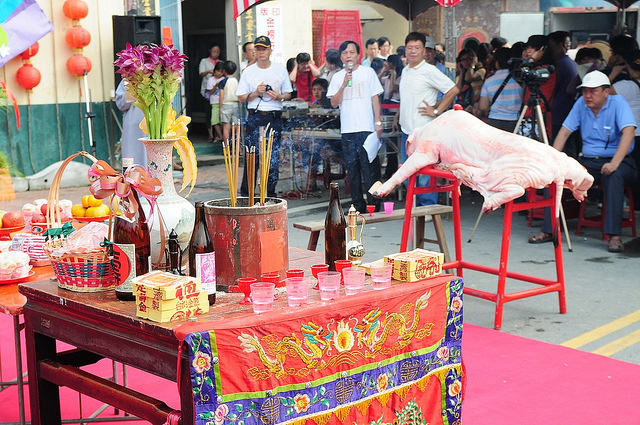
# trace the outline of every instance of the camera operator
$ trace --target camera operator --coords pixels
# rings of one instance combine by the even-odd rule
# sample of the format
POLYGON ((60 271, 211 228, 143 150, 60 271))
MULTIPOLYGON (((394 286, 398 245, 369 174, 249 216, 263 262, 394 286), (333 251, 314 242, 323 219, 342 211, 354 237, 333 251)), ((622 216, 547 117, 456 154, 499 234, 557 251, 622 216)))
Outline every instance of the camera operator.
MULTIPOLYGON (((541 35, 531 35, 528 39, 525 45, 525 49, 523 52, 523 59, 533 62, 533 66, 528 71, 534 71, 537 69, 546 68, 550 71, 554 70, 556 63, 551 48, 548 48, 548 40, 547 36, 541 35)), ((539 90, 543 101, 540 105, 545 119, 545 127, 547 131, 547 137, 550 137, 552 124, 551 116, 549 107, 553 101, 553 95, 556 79, 556 75, 551 71, 549 76, 545 81, 532 81, 536 87, 539 85, 539 90)), ((524 97, 525 101, 531 96, 531 84, 525 81, 526 84, 524 97)), ((536 112, 529 109, 527 117, 536 112)), ((528 72, 527 75, 531 75, 535 76, 537 73, 528 72)))

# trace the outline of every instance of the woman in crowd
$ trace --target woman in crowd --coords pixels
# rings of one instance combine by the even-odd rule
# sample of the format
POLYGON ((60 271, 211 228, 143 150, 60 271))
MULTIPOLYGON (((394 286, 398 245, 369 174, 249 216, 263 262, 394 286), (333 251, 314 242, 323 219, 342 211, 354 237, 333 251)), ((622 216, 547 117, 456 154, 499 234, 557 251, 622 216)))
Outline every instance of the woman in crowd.
POLYGON ((466 48, 459 53, 457 60, 456 73, 456 84, 460 92, 456 97, 455 102, 459 104, 467 111, 472 112, 474 105, 479 99, 481 86, 485 76, 486 70, 478 65, 478 57, 472 49, 466 48), (478 91, 477 98, 475 94, 476 87, 478 91))
POLYGON ((331 79, 335 73, 342 69, 343 65, 341 61, 340 55, 337 49, 329 49, 325 54, 325 60, 320 69, 320 78, 325 79, 330 84, 331 79))

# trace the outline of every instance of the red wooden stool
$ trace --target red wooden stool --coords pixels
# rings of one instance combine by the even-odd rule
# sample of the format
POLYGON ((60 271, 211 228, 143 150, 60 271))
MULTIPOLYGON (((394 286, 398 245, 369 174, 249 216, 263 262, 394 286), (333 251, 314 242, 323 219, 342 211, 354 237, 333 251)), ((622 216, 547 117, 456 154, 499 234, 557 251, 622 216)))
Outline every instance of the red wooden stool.
POLYGON ((449 192, 452 199, 455 248, 455 260, 443 264, 442 269, 449 269, 456 268, 458 276, 463 277, 463 269, 467 269, 497 275, 498 279, 497 293, 492 293, 467 287, 463 288, 466 295, 478 297, 492 301, 496 304, 494 326, 496 330, 501 330, 504 304, 514 300, 552 292, 558 292, 560 314, 566 314, 566 303, 561 242, 559 220, 552 213, 552 224, 554 231, 554 248, 557 279, 553 280, 532 276, 507 270, 512 219, 513 212, 541 207, 551 207, 555 212, 556 204, 555 198, 556 188, 555 184, 550 185, 550 199, 537 200, 531 197, 529 202, 515 204, 511 201, 505 204, 502 240, 499 268, 490 267, 463 261, 462 256, 459 191, 459 181, 452 172, 425 167, 409 178, 405 208, 405 217, 400 248, 401 252, 406 251, 407 247, 414 195, 418 194, 436 192, 449 192), (534 288, 505 294, 505 286, 507 277, 536 284, 541 286, 534 288), (426 175, 431 176, 430 185, 426 187, 416 187, 416 179, 418 175, 426 175), (440 186, 436 185, 438 177, 446 179, 450 182, 440 186))
MULTIPOLYGON (((602 204, 601 215, 585 217, 586 200, 580 203, 580 208, 576 233, 578 236, 582 227, 592 227, 601 229, 603 240, 608 240, 608 235, 605 235, 604 230, 604 226, 605 206, 604 201, 602 204)), ((632 229, 632 236, 636 238, 636 226, 635 217, 634 200, 631 188, 626 185, 624 189, 630 202, 628 203, 629 209, 629 219, 622 219, 622 228, 626 228, 628 227, 632 229)), ((594 186, 603 192, 601 185, 594 186)))

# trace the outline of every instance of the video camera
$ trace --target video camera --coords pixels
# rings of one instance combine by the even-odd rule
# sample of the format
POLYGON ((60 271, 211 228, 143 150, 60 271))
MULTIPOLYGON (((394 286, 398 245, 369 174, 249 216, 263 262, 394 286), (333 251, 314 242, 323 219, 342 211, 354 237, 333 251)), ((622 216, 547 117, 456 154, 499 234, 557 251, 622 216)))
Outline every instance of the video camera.
POLYGON ((547 81, 555 70, 554 66, 550 65, 546 67, 537 66, 534 62, 520 58, 511 58, 508 62, 509 69, 512 73, 513 77, 517 82, 524 83, 528 85, 539 85, 543 82, 547 81))

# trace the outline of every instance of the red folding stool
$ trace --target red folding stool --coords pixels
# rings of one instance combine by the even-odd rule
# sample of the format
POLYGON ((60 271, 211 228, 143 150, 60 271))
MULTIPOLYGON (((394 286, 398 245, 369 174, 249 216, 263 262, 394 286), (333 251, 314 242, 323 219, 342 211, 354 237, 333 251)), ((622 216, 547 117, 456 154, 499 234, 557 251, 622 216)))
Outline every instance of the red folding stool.
MULTIPOLYGON (((576 235, 579 235, 582 227, 590 227, 599 228, 601 231, 603 240, 607 240, 610 238, 604 232, 604 219, 606 212, 606 210, 604 202, 602 203, 601 214, 596 216, 585 216, 586 200, 585 198, 580 204, 578 223, 576 235)), ((635 208, 633 194, 630 186, 625 186, 623 190, 627 193, 629 212, 629 219, 622 218, 622 228, 628 227, 632 229, 632 234, 633 238, 637 237, 636 231, 635 212, 635 208)), ((595 188, 601 190, 603 194, 602 185, 601 184, 595 186, 595 188)))
POLYGON ((552 280, 510 271, 507 270, 512 219, 512 214, 518 211, 541 207, 551 207, 554 212, 557 205, 555 199, 556 187, 554 183, 549 186, 550 194, 550 199, 536 200, 530 197, 530 201, 516 204, 511 201, 505 204, 502 240, 499 268, 490 267, 465 261, 462 258, 459 191, 459 181, 452 172, 435 169, 431 167, 425 167, 410 177, 408 183, 405 210, 405 219, 403 227, 400 252, 406 252, 413 204, 413 195, 436 192, 450 192, 452 201, 455 250, 455 260, 443 264, 442 269, 457 269, 457 275, 463 278, 463 269, 498 275, 498 285, 496 294, 464 286, 464 294, 481 298, 492 301, 496 304, 494 326, 496 330, 501 330, 504 304, 514 300, 552 292, 558 292, 560 314, 566 314, 566 302, 561 242, 559 220, 552 213, 552 224, 554 231, 554 248, 557 280, 552 280), (505 294, 506 278, 510 278, 536 284, 541 286, 530 289, 505 294), (416 180, 419 175, 426 175, 431 177, 429 186, 423 187, 416 187, 416 180), (448 183, 438 186, 437 181, 438 177, 446 179, 448 183))

